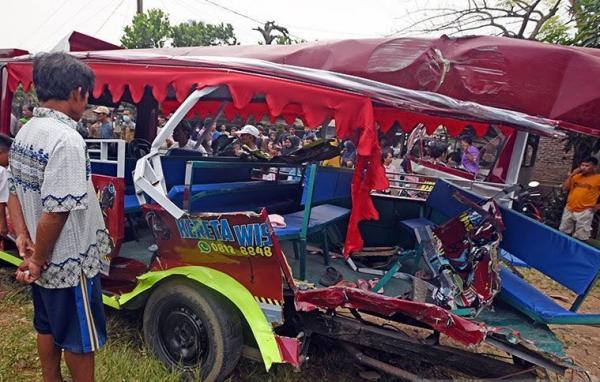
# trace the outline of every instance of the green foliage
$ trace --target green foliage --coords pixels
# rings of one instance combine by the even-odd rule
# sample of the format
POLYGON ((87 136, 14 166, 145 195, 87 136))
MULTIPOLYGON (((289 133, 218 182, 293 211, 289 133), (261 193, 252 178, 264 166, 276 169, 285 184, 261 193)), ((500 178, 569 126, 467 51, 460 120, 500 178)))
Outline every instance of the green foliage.
POLYGON ((556 15, 551 17, 543 24, 537 37, 541 41, 555 44, 566 45, 571 45, 571 38, 570 34, 571 28, 560 16, 556 16, 556 15))
POLYGON ((567 137, 564 141, 564 146, 565 152, 573 151, 574 155, 573 157, 572 168, 578 166, 585 157, 596 154, 600 151, 600 140, 597 138, 580 134, 573 133, 569 133, 567 137))
POLYGON ((306 40, 300 39, 296 39, 289 36, 290 35, 285 36, 281 35, 283 36, 277 36, 273 42, 278 45, 289 45, 306 42, 306 40))
POLYGON ((273 44, 284 45, 289 45, 297 43, 305 42, 305 40, 297 39, 291 37, 287 28, 281 26, 275 23, 275 21, 269 21, 264 24, 264 26, 258 27, 253 29, 257 31, 262 35, 263 41, 258 42, 259 45, 269 45, 273 44))
POLYGON ((558 229, 562 216, 564 207, 566 203, 566 194, 561 187, 557 187, 552 189, 550 193, 544 197, 542 211, 544 224, 554 228, 558 229))
POLYGON ((573 45, 588 47, 600 48, 600 0, 577 0, 574 5, 572 11, 575 17, 577 28, 577 32, 573 40, 573 45))
POLYGON ((174 47, 201 46, 228 45, 237 45, 238 43, 232 25, 223 23, 217 24, 211 24, 200 21, 190 20, 190 21, 182 23, 173 27, 171 31, 172 43, 174 47))
POLYGON ((168 15, 159 9, 151 9, 146 12, 141 14, 136 14, 132 20, 132 24, 125 27, 121 42, 125 48, 159 48, 163 47, 171 32, 171 28, 168 15))
POLYGON ((34 87, 32 85, 28 93, 25 93, 22 85, 19 85, 16 90, 13 96, 12 109, 12 113, 19 118, 21 117, 22 113, 22 108, 27 104, 31 104, 37 106, 39 103, 34 87))
POLYGON ((176 47, 197 46, 228 45, 236 45, 238 44, 233 27, 230 23, 211 24, 200 21, 191 20, 174 26, 171 25, 168 14, 159 9, 151 9, 144 13, 135 15, 131 24, 125 27, 121 39, 122 45, 126 48, 159 48, 164 47, 168 40, 172 38, 172 45, 176 47))

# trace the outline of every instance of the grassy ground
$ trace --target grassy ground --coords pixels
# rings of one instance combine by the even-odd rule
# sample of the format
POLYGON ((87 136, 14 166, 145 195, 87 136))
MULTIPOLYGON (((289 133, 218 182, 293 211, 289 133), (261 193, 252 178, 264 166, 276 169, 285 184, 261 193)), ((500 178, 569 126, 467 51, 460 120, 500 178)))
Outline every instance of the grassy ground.
MULTIPOLYGON (((12 275, 14 271, 10 268, 0 268, 0 381, 34 381, 40 379, 39 366, 35 343, 35 334, 31 325, 32 308, 27 287, 20 286, 13 282, 12 275)), ((169 372, 145 350, 141 343, 138 330, 120 330, 120 318, 115 318, 113 313, 109 320, 110 340, 106 347, 99 352, 97 359, 97 381, 180 381, 179 375, 169 372)))
MULTIPOLYGON (((31 323, 32 309, 28 288, 14 283, 14 268, 0 266, 0 381, 20 382, 40 380, 39 363, 35 346, 35 336, 31 323)), ((97 354, 96 381, 182 381, 180 376, 165 369, 144 347, 141 337, 139 318, 136 314, 111 311, 107 311, 110 342, 97 354)), ((287 365, 277 365, 267 374, 261 364, 247 360, 240 362, 229 382, 238 381, 363 381, 359 374, 362 370, 344 353, 335 349, 331 344, 320 342, 311 346, 310 360, 304 365, 301 372, 295 372, 293 368, 287 365)), ((556 332, 566 343, 568 354, 594 375, 600 375, 600 367, 597 355, 600 350, 600 330, 596 328, 576 326, 562 326, 556 328, 556 332)), ((455 376, 451 372, 406 360, 407 364, 400 365, 425 377, 446 379, 455 376)), ((527 273, 527 278, 548 292, 565 297, 572 297, 559 286, 535 273, 527 273)), ((584 311, 600 311, 600 287, 597 287, 584 307, 584 311)), ((390 379, 384 377, 382 381, 390 379)))
MULTIPOLYGON (((40 380, 39 362, 35 345, 35 334, 31 324, 32 308, 28 287, 17 284, 14 280, 14 268, 0 265, 0 382, 26 382, 40 380)), ((107 344, 96 356, 96 380, 100 382, 161 381, 181 381, 181 376, 170 372, 150 354, 143 345, 139 322, 139 318, 136 314, 107 310, 109 340, 107 344)), ((331 345, 324 343, 316 346, 310 360, 300 373, 287 365, 275 365, 268 374, 262 364, 243 359, 227 382, 240 381, 298 381, 315 380, 328 382, 341 381, 362 381, 358 374, 361 370, 352 364, 345 354, 331 349, 331 345)), ((63 364, 64 376, 68 375, 63 364)))

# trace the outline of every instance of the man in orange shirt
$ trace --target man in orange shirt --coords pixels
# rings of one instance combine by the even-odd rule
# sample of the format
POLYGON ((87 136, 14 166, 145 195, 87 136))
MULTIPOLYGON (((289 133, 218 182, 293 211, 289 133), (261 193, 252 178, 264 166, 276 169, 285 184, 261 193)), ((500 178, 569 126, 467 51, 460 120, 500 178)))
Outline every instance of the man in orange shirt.
POLYGON ((600 210, 600 204, 598 204, 598 199, 600 195, 600 174, 596 173, 598 162, 597 158, 589 157, 582 161, 579 167, 572 171, 563 184, 563 190, 568 192, 567 204, 564 210, 559 230, 577 239, 585 241, 590 238, 592 226, 592 221, 595 213, 600 210))

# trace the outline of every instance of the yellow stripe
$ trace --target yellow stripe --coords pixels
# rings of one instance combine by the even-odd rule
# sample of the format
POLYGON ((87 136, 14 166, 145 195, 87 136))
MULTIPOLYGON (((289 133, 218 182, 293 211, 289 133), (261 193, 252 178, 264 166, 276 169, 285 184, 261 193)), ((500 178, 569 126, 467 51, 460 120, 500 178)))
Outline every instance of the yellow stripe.
POLYGON ((84 303, 84 309, 86 316, 86 321, 88 328, 88 334, 89 332, 92 347, 91 351, 96 351, 99 347, 99 341, 97 335, 93 318, 89 304, 88 294, 87 287, 87 279, 82 272, 81 276, 80 281, 84 303))
POLYGON ((263 297, 257 296, 253 296, 256 301, 260 303, 272 305, 280 306, 282 305, 282 301, 281 301, 274 299, 263 297))

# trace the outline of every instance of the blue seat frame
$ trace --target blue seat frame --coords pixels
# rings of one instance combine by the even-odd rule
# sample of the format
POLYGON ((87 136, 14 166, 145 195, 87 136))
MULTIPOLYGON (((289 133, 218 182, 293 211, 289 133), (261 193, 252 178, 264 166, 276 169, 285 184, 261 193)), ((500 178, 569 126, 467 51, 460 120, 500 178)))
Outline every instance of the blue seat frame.
POLYGON ((350 198, 351 183, 353 171, 331 167, 324 167, 312 164, 306 167, 301 204, 305 207, 300 211, 283 215, 286 224, 286 228, 274 228, 275 233, 279 241, 292 241, 295 255, 299 260, 299 277, 304 280, 306 276, 306 249, 308 237, 312 235, 320 235, 324 260, 327 266, 329 262, 329 228, 334 226, 341 220, 349 216, 351 210, 330 203, 350 198))
MULTIPOLYGON (((539 271, 574 292, 578 296, 568 309, 561 306, 552 299, 513 273, 507 267, 501 270, 502 286, 500 298, 535 321, 547 324, 577 324, 600 325, 600 314, 586 314, 577 312, 583 302, 596 284, 600 276, 600 254, 599 250, 508 208, 501 207, 501 212, 506 229, 503 234, 501 245, 503 251, 502 256, 510 258, 519 265, 526 265, 539 271)), ((480 197, 443 181, 438 180, 426 203, 433 211, 437 219, 422 219, 421 224, 433 224, 439 220, 448 219, 459 214, 468 208, 454 199, 453 194, 459 192, 475 201, 481 201, 480 197)), ((416 219, 410 224, 419 224, 416 219)))

